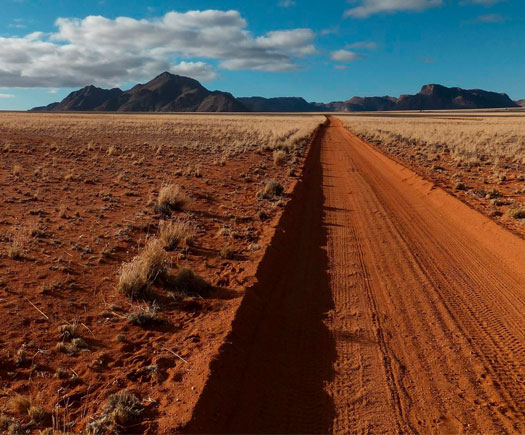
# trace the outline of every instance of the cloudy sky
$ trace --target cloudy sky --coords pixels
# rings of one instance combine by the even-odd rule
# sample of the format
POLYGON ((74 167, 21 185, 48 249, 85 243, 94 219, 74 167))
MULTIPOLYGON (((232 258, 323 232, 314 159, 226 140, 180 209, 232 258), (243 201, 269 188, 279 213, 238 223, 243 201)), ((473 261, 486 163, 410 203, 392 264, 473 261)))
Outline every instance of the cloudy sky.
POLYGON ((225 0, 221 1, 185 0, 3 0, 0 21, 0 109, 24 109, 62 99, 70 91, 89 84, 105 87, 121 87, 125 89, 138 82, 144 82, 166 70, 201 80, 208 88, 228 91, 237 96, 302 96, 311 101, 329 101, 347 99, 355 95, 395 95, 417 92, 424 83, 433 83, 506 92, 513 98, 525 98, 525 0, 330 0, 326 2, 315 0, 225 0))

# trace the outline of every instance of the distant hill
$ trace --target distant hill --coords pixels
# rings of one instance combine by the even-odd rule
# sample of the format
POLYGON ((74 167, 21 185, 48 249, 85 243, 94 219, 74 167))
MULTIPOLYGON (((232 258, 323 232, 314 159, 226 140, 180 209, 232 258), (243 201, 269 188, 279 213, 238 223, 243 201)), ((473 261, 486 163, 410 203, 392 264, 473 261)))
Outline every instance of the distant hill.
POLYGON ((324 111, 325 109, 323 105, 317 106, 313 103, 309 103, 301 97, 278 97, 274 98, 252 97, 241 97, 236 99, 239 101, 252 112, 309 112, 324 111))
POLYGON ((403 95, 398 98, 396 105, 396 110, 426 110, 471 109, 498 108, 515 107, 519 106, 515 102, 511 100, 507 94, 501 93, 490 92, 478 89, 470 90, 465 90, 457 87, 449 88, 436 84, 424 85, 417 95, 403 95))
POLYGON ((388 96, 376 97, 354 97, 348 100, 325 103, 308 102, 300 97, 278 97, 274 98, 252 97, 235 98, 230 93, 218 91, 210 91, 193 79, 164 72, 146 84, 138 84, 128 91, 123 91, 117 88, 108 90, 98 88, 92 85, 71 93, 63 101, 32 109, 34 111, 105 111, 128 112, 302 112, 358 112, 404 110, 439 110, 505 108, 525 106, 525 99, 515 103, 506 94, 485 91, 479 89, 467 90, 455 87, 449 88, 436 84, 424 85, 419 93, 412 95, 402 95, 398 98, 388 96))
POLYGON ((525 107, 525 99, 520 100, 516 101, 517 104, 522 107, 525 107))
POLYGON ((420 92, 414 95, 402 95, 398 98, 388 96, 376 97, 354 97, 348 100, 328 103, 308 103, 301 99, 306 104, 302 104, 299 109, 295 102, 298 98, 276 98, 266 99, 259 97, 245 98, 239 99, 249 108, 256 107, 256 111, 263 111, 264 106, 272 109, 268 111, 285 112, 299 111, 304 112, 359 112, 405 110, 438 110, 499 108, 518 107, 517 103, 513 101, 505 94, 485 91, 477 89, 471 90, 466 90, 459 88, 449 88, 436 84, 423 85, 420 92), (288 105, 289 100, 295 104, 288 105), (273 104, 277 99, 279 104, 273 104))
POLYGON ((207 90, 197 80, 164 72, 146 84, 139 84, 127 91, 117 89, 105 90, 91 85, 71 93, 61 102, 31 109, 35 111, 106 111, 129 112, 237 112, 248 110, 229 93, 207 90))

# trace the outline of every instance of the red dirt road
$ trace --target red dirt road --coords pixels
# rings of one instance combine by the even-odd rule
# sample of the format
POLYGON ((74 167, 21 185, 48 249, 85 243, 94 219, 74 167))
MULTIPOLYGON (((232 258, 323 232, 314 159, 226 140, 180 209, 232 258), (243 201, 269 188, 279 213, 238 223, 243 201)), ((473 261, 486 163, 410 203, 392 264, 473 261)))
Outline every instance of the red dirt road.
POLYGON ((337 118, 332 119, 311 147, 303 178, 282 219, 281 226, 258 271, 259 282, 248 291, 237 314, 229 338, 211 367, 211 373, 186 432, 485 433, 525 433, 525 242, 348 133, 337 118))

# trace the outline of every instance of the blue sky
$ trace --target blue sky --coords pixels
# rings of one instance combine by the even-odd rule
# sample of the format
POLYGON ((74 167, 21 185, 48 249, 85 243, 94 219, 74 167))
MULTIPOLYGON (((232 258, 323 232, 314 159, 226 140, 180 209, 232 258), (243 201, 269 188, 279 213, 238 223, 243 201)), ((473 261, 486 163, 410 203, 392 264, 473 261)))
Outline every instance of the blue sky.
POLYGON ((430 83, 507 92, 514 99, 525 98, 525 0, 364 0, 332 1, 292 0, 240 1, 162 0, 147 2, 143 0, 3 0, 0 25, 0 110, 21 110, 59 100, 73 90, 92 83, 104 87, 119 86, 126 89, 136 82, 146 81, 165 70, 197 78, 209 88, 228 91, 237 96, 301 96, 310 101, 344 100, 356 95, 394 95, 417 92, 423 84, 430 83))

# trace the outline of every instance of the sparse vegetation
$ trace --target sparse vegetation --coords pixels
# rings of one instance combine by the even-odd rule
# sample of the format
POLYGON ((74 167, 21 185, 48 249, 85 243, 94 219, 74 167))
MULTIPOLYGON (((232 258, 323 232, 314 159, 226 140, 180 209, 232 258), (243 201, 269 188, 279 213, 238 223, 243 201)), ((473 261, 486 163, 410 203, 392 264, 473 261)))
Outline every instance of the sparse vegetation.
POLYGON ((158 308, 156 305, 147 305, 143 306, 139 306, 131 312, 127 316, 129 322, 134 325, 139 326, 144 326, 158 322, 157 314, 158 308))
POLYGON ((175 294, 184 295, 198 295, 202 296, 206 294, 210 288, 210 284, 208 283, 191 269, 183 266, 179 271, 176 276, 171 279, 169 291, 175 294))
POLYGON ((274 180, 269 180, 265 185, 263 189, 260 194, 261 198, 266 199, 274 199, 278 197, 282 196, 283 192, 284 192, 284 188, 281 183, 278 182, 274 180))
POLYGON ((183 244, 187 246, 191 246, 194 240, 195 232, 189 223, 178 220, 173 221, 161 221, 160 224, 159 238, 163 244, 164 248, 168 250, 171 250, 183 244))
POLYGON ((143 413, 144 409, 142 402, 133 394, 127 391, 123 391, 110 395, 107 399, 100 416, 89 424, 87 428, 90 434, 103 434, 113 429, 120 427, 126 427, 137 421, 143 413))
POLYGON ((165 277, 168 272, 168 260, 161 241, 157 239, 150 239, 142 251, 129 262, 122 265, 119 276, 118 289, 127 296, 134 299, 148 297, 151 285, 159 278, 165 277))
POLYGON ((155 209, 159 214, 166 215, 170 215, 172 211, 182 210, 184 206, 188 203, 188 199, 186 195, 181 191, 181 186, 174 184, 168 184, 163 186, 162 186, 159 192, 156 204, 155 209))
MULTIPOLYGON (((252 252, 266 246, 265 224, 255 217, 259 209, 272 216, 275 202, 258 201, 256 194, 272 177, 286 187, 291 180, 285 174, 291 169, 298 171, 309 134, 325 118, 320 115, 297 116, 175 115, 72 114, 0 113, 2 128, 2 206, 0 212, 0 285, 6 333, 1 356, 5 394, 19 392, 32 398, 22 413, 13 412, 4 399, 4 411, 8 417, 0 432, 86 433, 90 412, 117 388, 137 388, 147 404, 157 396, 154 389, 161 378, 168 398, 191 386, 185 373, 194 359, 206 360, 197 342, 218 333, 223 326, 210 321, 217 313, 224 321, 231 313, 230 306, 219 298, 241 289, 246 272, 261 255, 252 252), (218 291, 217 299, 202 300, 210 295, 211 285, 229 288, 218 291), (273 156, 286 155, 285 166, 274 165, 273 156), (52 411, 53 426, 46 428, 46 410, 52 411)), ((98 433, 137 432, 142 428, 137 418, 128 430, 109 416, 98 429, 98 433)), ((157 413, 148 413, 147 429, 156 428, 157 413)), ((159 402, 159 416, 165 411, 159 402)))

